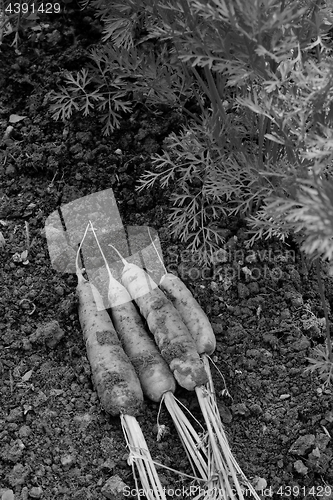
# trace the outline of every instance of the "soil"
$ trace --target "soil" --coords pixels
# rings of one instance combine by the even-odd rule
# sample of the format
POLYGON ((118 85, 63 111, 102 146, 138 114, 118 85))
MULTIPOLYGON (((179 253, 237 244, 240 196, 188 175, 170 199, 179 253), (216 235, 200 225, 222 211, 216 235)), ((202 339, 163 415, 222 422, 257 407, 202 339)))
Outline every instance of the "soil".
MULTIPOLYGON (((182 118, 177 110, 150 110, 139 106, 121 122, 121 128, 109 137, 102 137, 100 124, 94 116, 73 118, 68 124, 52 120, 46 95, 60 83, 63 69, 78 70, 87 62, 87 49, 100 35, 100 29, 91 17, 73 12, 65 16, 51 17, 42 39, 37 42, 23 38, 18 55, 6 39, 0 49, 0 130, 3 137, 11 114, 25 117, 16 123, 10 137, 2 141, 0 148, 0 228, 5 244, 1 239, 0 350, 0 498, 7 498, 5 490, 13 490, 16 500, 32 498, 71 500, 114 498, 107 494, 110 477, 127 485, 119 497, 133 497, 127 494, 135 485, 120 420, 105 413, 101 408, 91 380, 75 299, 76 275, 52 268, 45 231, 45 221, 57 208, 81 197, 107 189, 113 190, 124 225, 150 226, 158 231, 168 269, 182 278, 208 315, 217 338, 212 369, 220 411, 231 448, 241 468, 257 487, 262 498, 333 498, 333 462, 331 437, 333 430, 332 391, 314 374, 305 371, 312 348, 325 343, 324 316, 315 270, 303 260, 296 246, 273 241, 261 242, 250 250, 245 248, 246 232, 241 221, 231 220, 223 223, 226 245, 211 269, 200 266, 179 241, 172 241, 167 226, 168 196, 161 189, 139 194, 134 190, 140 174, 150 166, 151 154, 160 150, 164 137, 179 128, 182 118)), ((167 432, 159 443, 156 438, 159 405, 147 400, 138 418, 153 457, 159 463, 190 475, 191 469, 166 410, 163 406, 158 421, 165 425, 167 432)), ((178 488, 189 487, 189 480, 164 468, 160 477, 171 498, 188 498, 178 488)), ((176 395, 189 410, 200 419, 198 404, 194 393, 178 388, 176 395)), ((333 299, 333 285, 323 266, 322 277, 325 283, 327 307, 333 299)))

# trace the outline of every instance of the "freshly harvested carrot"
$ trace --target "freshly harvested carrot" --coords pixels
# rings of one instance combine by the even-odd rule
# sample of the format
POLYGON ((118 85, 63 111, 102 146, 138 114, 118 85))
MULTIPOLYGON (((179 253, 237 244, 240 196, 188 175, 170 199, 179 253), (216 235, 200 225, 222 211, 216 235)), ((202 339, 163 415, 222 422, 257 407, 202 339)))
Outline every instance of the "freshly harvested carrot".
POLYGON ((216 338, 209 320, 199 304, 182 280, 172 273, 167 272, 162 259, 158 251, 148 228, 149 237, 164 270, 164 274, 160 280, 159 286, 171 301, 180 314, 184 322, 196 343, 198 353, 211 355, 215 351, 216 345, 216 338))
POLYGON ((204 366, 197 352, 195 343, 181 317, 179 313, 165 295, 157 286, 157 285, 143 269, 133 264, 127 262, 114 247, 110 245, 117 253, 125 266, 122 272, 122 281, 132 298, 137 304, 141 313, 146 320, 150 331, 154 336, 157 345, 163 358, 166 360, 175 378, 180 385, 188 390, 194 390, 196 386, 204 385, 208 381, 204 366))

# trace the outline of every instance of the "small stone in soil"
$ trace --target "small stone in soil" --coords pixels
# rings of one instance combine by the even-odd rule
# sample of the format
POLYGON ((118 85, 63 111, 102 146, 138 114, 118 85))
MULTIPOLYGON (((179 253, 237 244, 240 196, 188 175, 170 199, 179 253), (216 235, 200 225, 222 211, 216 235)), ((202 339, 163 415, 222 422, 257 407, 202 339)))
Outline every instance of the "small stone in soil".
POLYGON ((102 493, 105 497, 106 498, 110 500, 122 500, 124 497, 125 492, 129 489, 128 487, 117 474, 114 476, 110 477, 104 485, 101 491, 102 493))
POLYGON ((38 499, 42 497, 43 493, 43 489, 40 487, 32 487, 30 491, 29 492, 29 496, 32 498, 38 499))

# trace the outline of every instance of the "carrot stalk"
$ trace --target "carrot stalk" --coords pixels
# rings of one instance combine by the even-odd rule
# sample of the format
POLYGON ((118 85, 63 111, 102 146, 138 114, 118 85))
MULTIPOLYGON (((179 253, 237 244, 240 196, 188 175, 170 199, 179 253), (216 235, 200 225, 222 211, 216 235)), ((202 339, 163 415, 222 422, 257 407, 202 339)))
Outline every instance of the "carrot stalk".
POLYGON ((207 450, 203 443, 203 439, 195 430, 180 407, 172 393, 168 392, 164 394, 164 400, 163 400, 168 411, 171 416, 189 460, 193 471, 197 470, 200 476, 204 481, 208 481, 208 459, 207 450))
MULTIPOLYGON (((164 490, 160 482, 153 460, 147 447, 142 444, 146 442, 141 429, 135 417, 128 415, 121 415, 121 423, 123 431, 130 453, 128 461, 130 465, 132 465, 134 478, 136 478, 134 464, 138 470, 141 484, 147 498, 152 499, 164 499, 165 495, 164 490)), ((136 491, 139 491, 138 486, 136 491)))

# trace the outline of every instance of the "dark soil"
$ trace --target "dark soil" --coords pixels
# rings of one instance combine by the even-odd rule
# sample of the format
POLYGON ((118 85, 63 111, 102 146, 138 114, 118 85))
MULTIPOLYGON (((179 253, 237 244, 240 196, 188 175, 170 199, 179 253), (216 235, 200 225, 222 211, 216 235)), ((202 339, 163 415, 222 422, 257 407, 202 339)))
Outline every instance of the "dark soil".
MULTIPOLYGON (((217 349, 212 361, 223 375, 231 398, 226 395, 224 382, 216 368, 213 374, 221 414, 232 450, 245 474, 257 484, 268 486, 262 497, 333 498, 333 464, 331 435, 333 431, 332 391, 323 387, 318 377, 304 372, 312 347, 324 343, 323 311, 315 271, 304 263, 296 249, 274 242, 264 242, 251 250, 246 250, 244 228, 236 221, 229 221, 224 227, 227 244, 219 264, 210 269, 199 266, 179 242, 170 239, 166 221, 168 200, 164 192, 135 193, 135 185, 140 174, 150 166, 150 154, 160 150, 163 139, 181 123, 181 117, 176 110, 156 111, 138 108, 123 122, 120 130, 105 139, 101 134, 101 126, 94 117, 72 119, 71 123, 53 122, 46 96, 61 80, 62 71, 80 69, 87 59, 87 48, 99 35, 98 26, 73 17, 50 19, 49 30, 38 44, 23 39, 19 56, 5 39, 0 51, 0 134, 4 135, 11 113, 26 117, 13 125, 15 131, 0 146, 0 229, 6 242, 1 251, 0 344, 0 495, 9 488, 15 492, 15 500, 33 498, 68 500, 104 499, 103 489, 110 477, 118 476, 132 489, 134 482, 119 418, 109 416, 102 410, 91 382, 90 371, 78 318, 75 298, 76 276, 55 270, 51 265, 44 227, 47 217, 59 207, 88 194, 112 188, 124 224, 149 225, 158 231, 168 269, 177 272, 192 291, 210 318, 217 338, 217 349)), ((148 401, 138 418, 154 459, 165 466, 192 473, 166 410, 162 409, 160 420, 169 430, 159 443, 156 439, 158 405, 148 401)), ((190 483, 164 468, 160 474, 164 485, 171 490, 190 483)), ((195 415, 199 414, 195 394, 178 389, 177 396, 195 415)), ((323 272, 328 306, 333 298, 332 282, 323 272)))

